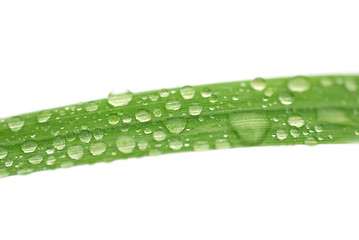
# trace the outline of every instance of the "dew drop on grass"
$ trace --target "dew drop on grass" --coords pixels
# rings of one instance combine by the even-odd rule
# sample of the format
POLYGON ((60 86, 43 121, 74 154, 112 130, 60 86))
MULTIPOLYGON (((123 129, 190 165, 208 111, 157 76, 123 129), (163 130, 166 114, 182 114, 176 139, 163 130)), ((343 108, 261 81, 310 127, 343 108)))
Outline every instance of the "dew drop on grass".
POLYGON ((306 145, 311 146, 317 145, 317 140, 312 136, 307 136, 304 142, 306 145))
POLYGON ((173 139, 169 141, 169 145, 170 149, 177 151, 181 149, 182 149, 183 145, 182 141, 181 141, 177 139, 173 139))
POLYGON ((132 119, 129 115, 123 115, 122 117, 122 121, 125 123, 130 123, 132 119))
POLYGON ((9 176, 9 172, 8 171, 4 169, 0 169, 0 178, 6 177, 9 176))
POLYGON ((172 100, 167 101, 165 105, 166 109, 169 110, 177 110, 181 108, 181 103, 180 101, 176 99, 172 99, 172 100))
POLYGON ((300 134, 298 129, 292 128, 290 131, 291 136, 295 138, 298 138, 300 134))
POLYGON ((207 98, 211 96, 211 94, 212 94, 210 89, 206 87, 202 89, 201 93, 202 97, 207 98))
POLYGON ((135 141, 133 137, 125 135, 121 135, 123 136, 119 136, 116 141, 116 146, 120 152, 127 154, 132 153, 135 147, 135 141))
POLYGON ((53 145, 55 149, 59 150, 63 150, 65 147, 65 139, 61 136, 56 136, 53 141, 53 145))
POLYGON ((146 150, 148 145, 148 144, 147 140, 141 138, 140 140, 139 138, 137 145, 138 143, 138 148, 142 151, 146 150))
POLYGON ((146 122, 150 121, 152 117, 150 113, 148 111, 144 110, 139 110, 135 115, 136 119, 140 122, 146 122))
POLYGON ((21 117, 17 116, 15 117, 9 118, 8 122, 8 126, 10 129, 10 130, 15 132, 20 130, 23 126, 24 125, 24 121, 21 117))
POLYGON ((353 92, 357 91, 358 88, 356 83, 355 79, 351 78, 347 78, 345 81, 345 86, 348 90, 353 92))
POLYGON ((83 157, 84 151, 83 153, 83 148, 79 145, 75 145, 68 147, 67 151, 68 155, 71 159, 78 160, 79 160, 83 157))
POLYGON ((6 158, 8 154, 8 150, 3 146, 0 146, 0 159, 5 159, 6 158))
POLYGON ((268 130, 269 130, 270 124, 266 115, 264 112, 244 112, 242 113, 233 113, 229 115, 229 120, 232 127, 236 132, 240 139, 242 143, 250 145, 255 144, 261 142, 264 138, 268 130))
POLYGON ((292 116, 288 117, 288 124, 291 126, 297 127, 299 128, 303 126, 305 121, 304 120, 301 116, 297 115, 292 116))
POLYGON ((96 111, 98 108, 98 106, 96 102, 88 102, 87 104, 86 102, 85 109, 85 110, 89 112, 96 111))
POLYGON ((94 129, 92 133, 93 137, 97 140, 101 140, 102 139, 104 134, 102 129, 98 128, 94 129))
POLYGON ((318 133, 323 131, 323 126, 320 124, 316 124, 314 128, 317 133, 318 131, 318 133))
POLYGON ((52 155, 51 155, 47 157, 46 161, 46 165, 50 166, 54 164, 56 162, 56 158, 52 155))
POLYGON ((38 154, 30 156, 28 160, 30 164, 31 163, 33 165, 35 165, 40 164, 43 160, 43 156, 38 154))
POLYGON ((290 91, 295 92, 303 92, 309 90, 310 86, 310 83, 308 79, 304 77, 300 76, 292 78, 288 82, 288 87, 290 91))
POLYGON ((160 92, 160 96, 163 98, 170 96, 169 95, 169 90, 167 89, 162 89, 160 92))
POLYGON ((118 115, 114 114, 111 114, 108 118, 108 120, 109 124, 114 125, 115 125, 119 122, 119 118, 118 115))
POLYGON ((177 134, 181 133, 184 129, 187 123, 187 121, 185 119, 181 118, 174 118, 167 120, 165 123, 166 128, 170 131, 168 132, 174 133, 172 134, 177 134))
POLYGON ((274 93, 274 90, 272 88, 268 88, 264 91, 264 95, 267 97, 271 97, 274 93))
POLYGON ((287 138, 288 134, 287 130, 283 129, 278 129, 276 133, 277 138, 280 140, 285 140, 287 138))
POLYGON ((224 138, 220 139, 216 139, 215 141, 215 145, 216 149, 226 149, 231 147, 230 142, 229 143, 228 139, 224 138))
POLYGON ((321 78, 320 82, 323 87, 329 87, 333 85, 333 80, 331 78, 327 77, 322 77, 324 78, 321 78))
POLYGON ((38 145, 37 143, 31 140, 26 140, 21 146, 22 151, 25 153, 31 153, 35 151, 38 145))
POLYGON ((345 112, 340 109, 332 108, 323 108, 317 110, 318 121, 322 123, 341 124, 345 125, 346 124, 351 125, 352 123, 351 119, 347 116, 345 112))
POLYGON ((113 106, 116 107, 120 106, 124 106, 128 104, 132 99, 133 95, 133 93, 129 91, 124 92, 126 93, 121 93, 111 92, 108 97, 108 103, 113 106))
POLYGON ((162 115, 162 113, 160 109, 154 109, 153 111, 153 115, 156 117, 161 117, 162 115))
POLYGON ((91 135, 90 131, 86 130, 84 130, 80 132, 79 137, 81 142, 85 143, 89 143, 91 139, 91 135))
POLYGON ((199 103, 192 103, 189 107, 189 114, 193 116, 196 116, 201 114, 202 110, 202 105, 199 103))
POLYGON ((98 142, 92 142, 89 147, 89 150, 92 155, 97 156, 103 154, 106 150, 106 144, 101 141, 96 141, 98 142))
POLYGON ((180 89, 180 93, 184 99, 192 99, 194 96, 195 95, 195 91, 193 87, 191 86, 185 86, 180 89))
POLYGON ((166 139, 166 133, 162 130, 158 130, 153 133, 153 137, 155 141, 162 141, 166 139))
POLYGON ((47 122, 50 118, 52 114, 51 113, 50 111, 43 111, 39 113, 38 116, 38 122, 41 123, 47 122))
POLYGON ((196 141, 193 145, 194 151, 204 151, 209 149, 209 145, 207 141, 199 140, 201 141, 196 141))
POLYGON ((290 93, 288 92, 284 92, 280 94, 279 97, 280 102, 284 105, 288 105, 292 104, 294 100, 294 96, 290 93))
POLYGON ((250 84, 253 89, 257 91, 263 91, 265 88, 266 87, 266 83, 264 79, 262 78, 257 78, 253 80, 253 82, 252 80, 250 84))

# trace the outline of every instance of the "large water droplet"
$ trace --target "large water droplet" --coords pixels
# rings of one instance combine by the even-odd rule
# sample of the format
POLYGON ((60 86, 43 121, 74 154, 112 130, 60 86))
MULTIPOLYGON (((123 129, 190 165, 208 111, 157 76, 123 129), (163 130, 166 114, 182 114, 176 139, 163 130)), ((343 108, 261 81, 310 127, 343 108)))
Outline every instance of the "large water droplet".
POLYGON ((266 83, 264 79, 262 78, 257 78, 252 81, 251 82, 251 87, 256 90, 259 91, 261 91, 265 89, 266 85, 266 83))
POLYGON ((135 115, 136 119, 141 122, 146 122, 150 121, 152 117, 150 113, 148 111, 144 110, 139 110, 135 115))
POLYGON ((178 134, 182 132, 184 129, 187 123, 185 119, 181 118, 174 118, 167 120, 165 123, 165 125, 170 132, 174 134, 178 134))
POLYGON ((38 122, 41 123, 47 122, 51 116, 52 115, 50 111, 43 111, 39 113, 38 116, 38 122))
POLYGON ((298 115, 296 115, 288 117, 288 123, 290 126, 294 126, 299 128, 303 126, 305 122, 303 118, 302 117, 298 115))
POLYGON ((8 151, 5 147, 1 146, 0 147, 0 159, 5 159, 8 154, 8 151))
POLYGON ((294 92, 302 92, 307 91, 310 87, 310 83, 308 79, 304 77, 300 76, 296 77, 295 77, 289 80, 288 85, 289 90, 293 91, 294 92))
POLYGON ((132 100, 133 95, 134 94, 128 91, 124 93, 119 93, 111 92, 108 97, 108 103, 115 107, 121 106, 125 106, 126 105, 132 100))
POLYGON ((166 102, 166 106, 165 104, 167 110, 177 110, 181 108, 181 104, 179 100, 175 99, 171 99, 173 100, 168 100, 170 101, 166 102))
POLYGON ((83 154, 84 154, 83 149, 80 145, 76 145, 68 147, 67 152, 70 158, 76 160, 80 160, 82 158, 83 154))
POLYGON ((119 137, 118 137, 116 141, 116 146, 120 152, 127 154, 132 153, 135 147, 135 142, 134 138, 129 136, 123 135, 119 137))
POLYGON ((29 162, 30 163, 34 165, 40 164, 43 160, 43 156, 41 155, 34 155, 30 156, 28 160, 29 162))
POLYGON ((106 150, 106 144, 101 141, 96 141, 98 142, 92 142, 90 145, 89 150, 92 155, 97 156, 103 154, 106 150))
POLYGON ((24 124, 24 120, 20 117, 16 116, 18 117, 13 117, 8 119, 8 127, 9 127, 11 131, 18 131, 22 128, 24 124))
POLYGON ((24 142, 21 146, 22 151, 25 153, 30 153, 35 151, 38 145, 37 143, 31 140, 28 140, 24 142))
POLYGON ((261 142, 264 138, 270 126, 270 124, 266 115, 264 112, 244 112, 242 113, 233 113, 229 115, 229 119, 230 123, 240 138, 242 142, 246 144, 251 145, 261 142))
POLYGON ((195 93, 195 91, 193 87, 191 86, 184 86, 184 87, 180 89, 180 93, 184 99, 192 99, 194 97, 195 93))
POLYGON ((189 114, 193 116, 200 115, 200 114, 202 111, 202 105, 199 103, 192 103, 189 107, 189 114))
POLYGON ((63 150, 65 147, 65 139, 61 136, 56 136, 53 141, 53 145, 55 149, 59 150, 63 150))
POLYGON ((158 130, 153 133, 153 137, 155 141, 162 141, 166 139, 166 133, 162 130, 158 130))

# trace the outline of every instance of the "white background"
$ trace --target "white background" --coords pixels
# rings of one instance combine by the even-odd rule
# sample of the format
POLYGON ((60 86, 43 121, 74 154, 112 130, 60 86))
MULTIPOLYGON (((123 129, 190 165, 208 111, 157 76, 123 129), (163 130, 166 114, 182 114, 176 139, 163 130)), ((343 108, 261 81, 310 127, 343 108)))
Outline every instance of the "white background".
MULTIPOLYGON (((337 73, 359 73, 359 60, 358 1, 314 1, 258 1, 88 1, 15 1, 0 0, 0 117, 106 97, 113 88, 127 88, 134 92, 159 88, 266 77, 337 73)), ((176 154, 50 171, 0 179, 0 239, 251 239, 359 239, 359 163, 356 144, 339 146, 246 148, 194 153, 176 154)))

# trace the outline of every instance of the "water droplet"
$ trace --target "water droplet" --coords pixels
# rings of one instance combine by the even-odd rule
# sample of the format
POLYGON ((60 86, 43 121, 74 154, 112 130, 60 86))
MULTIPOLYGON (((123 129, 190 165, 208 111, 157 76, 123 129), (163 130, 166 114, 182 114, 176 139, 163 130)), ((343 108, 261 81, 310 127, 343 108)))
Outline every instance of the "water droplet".
POLYGON ((331 108, 325 108, 321 109, 318 109, 317 112, 318 117, 318 121, 322 123, 341 124, 345 125, 346 124, 350 125, 353 123, 352 122, 348 117, 345 112, 339 109, 331 108))
POLYGON ((161 117, 162 113, 160 109, 154 109, 153 112, 154 116, 157 117, 161 117))
POLYGON ((216 139, 215 141, 215 145, 216 149, 226 149, 231 147, 230 142, 229 143, 228 139, 224 138, 220 139, 216 139))
POLYGON ((260 91, 264 90, 266 86, 266 83, 264 79, 262 78, 257 78, 250 82, 251 87, 255 90, 260 91))
POLYGON ((294 100, 294 96, 290 93, 288 92, 284 92, 280 94, 279 97, 280 102, 284 105, 288 105, 292 104, 294 100))
POLYGON ((21 148, 24 153, 31 153, 35 151, 38 145, 37 143, 31 140, 28 140, 24 142, 21 146, 21 148))
POLYGON ((135 147, 135 143, 136 145, 134 138, 129 136, 123 135, 119 137, 118 137, 116 141, 116 146, 120 152, 127 154, 132 153, 135 147))
POLYGON ((179 100, 175 99, 171 99, 173 100, 168 100, 170 101, 166 102, 166 106, 165 104, 167 110, 177 110, 181 108, 181 104, 179 100))
POLYGON ((124 123, 130 123, 132 119, 131 118, 129 115, 123 115, 122 120, 124 123))
POLYGON ((148 146, 148 144, 147 140, 143 139, 139 139, 138 142, 138 148, 142 151, 146 150, 147 146, 148 146))
POLYGON ((153 133, 153 137, 155 141, 162 141, 166 139, 166 134, 165 132, 161 130, 158 130, 153 133))
POLYGON ((184 86, 184 87, 180 89, 180 93, 184 99, 192 99, 194 97, 195 93, 195 91, 193 87, 191 86, 184 86))
POLYGON ((193 144, 194 151, 204 151, 209 149, 209 145, 207 141, 201 141, 203 140, 199 141, 198 141, 193 144))
POLYGON ((320 81, 322 86, 324 87, 328 87, 333 85, 333 83, 332 79, 331 79, 328 77, 324 77, 323 79, 322 77, 320 81))
POLYGON ((28 160, 29 162, 30 163, 34 165, 40 164, 43 160, 43 156, 41 155, 37 155, 39 154, 30 156, 28 160))
POLYGON ((202 89, 201 93, 202 97, 206 98, 211 96, 211 94, 212 94, 210 89, 205 87, 205 88, 202 89))
POLYGON ((136 119, 141 122, 146 122, 150 121, 152 117, 150 113, 148 111, 144 110, 139 110, 135 115, 136 119))
POLYGON ((264 95, 267 97, 271 97, 274 93, 274 90, 272 88, 268 88, 264 91, 264 95))
POLYGON ((170 119, 165 122, 165 125, 169 131, 170 132, 174 134, 178 134, 182 132, 184 129, 186 125, 187 121, 185 119, 181 118, 172 118, 174 119, 170 119))
POLYGON ((10 129, 10 130, 15 132, 20 130, 23 126, 24 124, 24 120, 20 117, 16 116, 18 117, 13 117, 8 119, 8 126, 10 129))
POLYGON ((94 138, 97 140, 101 140, 102 139, 104 134, 103 132, 104 131, 99 128, 95 128, 97 129, 94 129, 92 133, 94 138))
POLYGON ((181 141, 177 139, 173 139, 169 141, 169 146, 171 149, 176 151, 182 149, 183 145, 182 141, 181 141))
POLYGON ((111 125, 115 125, 119 122, 119 118, 118 115, 114 114, 112 114, 108 117, 108 121, 111 125))
POLYGON ((311 146, 317 145, 317 143, 316 139, 312 136, 307 136, 304 142, 306 145, 311 146))
POLYGON ((82 158, 83 154, 84 154, 83 149, 80 145, 74 145, 69 147, 68 146, 67 152, 70 158, 76 160, 80 160, 82 158))
POLYGON ((96 141, 98 142, 94 142, 90 144, 89 150, 92 155, 97 156, 103 154, 106 150, 106 144, 105 144, 101 141, 96 141))
POLYGON ((192 103, 189 107, 189 114, 193 116, 200 115, 200 114, 202 111, 202 105, 199 103, 192 103))
POLYGON ((316 124, 314 128, 317 133, 318 131, 318 133, 323 131, 323 126, 320 124, 316 124))
POLYGON ((122 106, 124 106, 128 104, 132 99, 133 95, 134 94, 129 91, 124 92, 126 93, 119 93, 111 92, 108 97, 108 103, 115 107, 122 106))
POLYGON ((52 114, 51 113, 50 111, 43 111, 39 113, 38 116, 38 122, 41 123, 47 122, 50 118, 52 114))
POLYGON ((162 89, 160 92, 160 96, 164 98, 169 96, 169 90, 167 89, 162 89))
POLYGON ((55 157, 51 155, 50 157, 49 155, 46 161, 46 165, 50 166, 54 164, 56 162, 56 158, 55 157))
POLYGON ((298 138, 300 134, 298 130, 298 129, 293 128, 290 130, 290 134, 293 136, 291 137, 298 138))
POLYGON ((149 97, 151 101, 157 101, 159 99, 159 95, 156 93, 152 93, 149 97))
POLYGON ((9 159, 5 160, 4 163, 5 167, 11 167, 13 164, 13 160, 9 159))
POLYGON ((279 129, 278 131, 277 129, 276 135, 279 140, 285 140, 287 138, 288 134, 287 130, 283 129, 279 129))
POLYGON ((96 102, 88 102, 87 104, 86 102, 85 110, 89 112, 96 111, 98 108, 98 106, 96 102))
POLYGON ((298 115, 293 115, 295 116, 290 116, 288 119, 288 124, 291 126, 297 127, 299 128, 303 126, 305 122, 303 118, 302 117, 298 115))
POLYGON ((55 149, 59 150, 63 150, 65 147, 65 139, 61 136, 56 136, 53 141, 53 145, 55 149))
POLYGON ((296 77, 295 77, 289 80, 288 85, 289 90, 293 92, 302 92, 307 91, 310 87, 310 83, 308 79, 304 77, 300 76, 296 77))
POLYGON ((7 157, 8 153, 8 151, 5 147, 1 146, 0 147, 0 159, 5 159, 7 157))
POLYGON ((66 134, 66 139, 69 141, 74 141, 76 138, 76 134, 74 132, 70 132, 66 134))
POLYGON ((84 143, 89 143, 91 139, 91 135, 90 131, 86 130, 84 130, 80 132, 79 136, 80 140, 84 143))
POLYGON ((229 115, 229 119, 230 123, 242 142, 246 144, 251 145, 261 142, 264 138, 270 126, 268 119, 264 112, 244 112, 242 113, 233 113, 229 115))
POLYGON ((60 167, 63 168, 68 168, 73 166, 75 164, 71 161, 63 161, 62 163, 61 161, 60 167))
POLYGON ((345 81, 345 86, 348 90, 353 92, 356 91, 357 91, 358 87, 357 88, 357 84, 355 80, 356 79, 351 78, 347 78, 345 81))

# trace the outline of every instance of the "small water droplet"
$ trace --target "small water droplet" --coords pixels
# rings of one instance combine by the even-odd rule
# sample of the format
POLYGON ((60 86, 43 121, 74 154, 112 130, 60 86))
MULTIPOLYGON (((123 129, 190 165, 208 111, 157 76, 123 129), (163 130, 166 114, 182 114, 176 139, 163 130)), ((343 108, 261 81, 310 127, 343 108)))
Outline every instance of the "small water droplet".
POLYGON ((306 145, 311 146, 317 145, 317 143, 316 139, 312 136, 307 136, 304 142, 305 142, 306 145))
POLYGON ((184 129, 187 123, 187 121, 185 119, 181 118, 172 118, 174 119, 170 119, 165 122, 165 125, 169 131, 170 132, 174 134, 178 134, 182 132, 184 129))
POLYGON ((116 141, 116 146, 120 152, 127 154, 132 153, 135 147, 135 143, 136 145, 134 138, 130 136, 123 135, 119 137, 118 137, 116 141))
POLYGON ((34 165, 40 164, 43 160, 43 156, 41 155, 35 154, 37 155, 33 155, 29 157, 28 162, 34 165))
POLYGON ((108 120, 109 124, 114 125, 115 125, 119 122, 119 118, 118 115, 114 114, 111 114, 108 118, 108 120))
POLYGON ((284 105, 288 105, 292 104, 294 100, 294 96, 290 93, 288 92, 284 92, 280 94, 279 97, 280 102, 284 105))
POLYGON ((86 130, 84 130, 80 132, 79 136, 80 140, 84 143, 89 143, 91 139, 91 135, 90 131, 86 130))
POLYGON ((192 103, 189 107, 189 114, 193 116, 196 116, 201 114, 202 110, 202 105, 199 103, 192 103))
POLYGON ((192 99, 194 97, 195 93, 195 91, 193 87, 191 86, 184 86, 184 87, 180 89, 180 93, 184 99, 192 99))
POLYGON ((52 155, 50 156, 48 156, 46 161, 46 165, 51 166, 52 165, 56 162, 56 158, 52 155))
POLYGON ((298 138, 300 134, 298 129, 293 128, 290 130, 290 134, 293 136, 291 137, 298 138))
POLYGON ((303 118, 302 117, 298 115, 296 115, 288 117, 288 123, 291 127, 292 126, 299 128, 303 126, 305 122, 303 118))
POLYGON ((169 90, 167 89, 162 89, 160 92, 160 96, 164 98, 169 96, 169 90))
POLYGON ((229 139, 223 138, 221 139, 216 139, 215 141, 215 145, 216 149, 226 149, 231 147, 231 145, 229 141, 227 140, 229 139))
POLYGON ((21 117, 17 116, 15 117, 9 118, 8 121, 8 126, 10 129, 10 130, 15 132, 20 130, 23 126, 24 125, 24 121, 21 117))
POLYGON ((101 140, 102 139, 104 134, 102 129, 98 128, 94 129, 92 133, 94 138, 97 140, 101 140))
POLYGON ((263 91, 265 88, 266 87, 266 83, 264 79, 262 78, 257 78, 253 80, 253 82, 252 80, 250 84, 253 89, 257 91, 263 91))
POLYGON ((182 149, 183 145, 182 141, 181 141, 177 139, 171 139, 169 142, 169 147, 173 150, 177 151, 181 149, 182 149))
POLYGON ((153 137, 155 141, 162 141, 166 139, 166 133, 162 130, 158 130, 153 133, 153 137))
POLYGON ((317 133, 318 131, 318 133, 323 131, 323 126, 320 124, 316 124, 314 128, 317 133))
POLYGON ((175 99, 171 99, 173 100, 168 100, 170 101, 166 102, 166 106, 165 104, 167 110, 177 110, 181 108, 181 104, 179 100, 175 99))
POLYGON ((24 153, 31 153, 35 151, 38 145, 37 143, 31 140, 28 140, 24 142, 21 146, 21 148, 24 153))
POLYGON ((198 141, 193 144, 194 151, 204 151, 209 149, 209 145, 207 141, 200 140, 202 141, 198 141))
POLYGON ((211 96, 211 94, 212 94, 210 89, 205 87, 205 88, 202 89, 201 93, 202 97, 206 98, 211 96))
POLYGON ((148 145, 148 144, 147 140, 143 139, 139 139, 138 142, 138 148, 142 151, 146 150, 148 145))
POLYGON ((108 97, 108 103, 115 107, 121 106, 125 106, 126 105, 132 100, 133 94, 133 93, 127 90, 125 93, 121 93, 111 92, 108 97))
POLYGON ((87 104, 86 102, 85 109, 85 110, 89 112, 96 111, 98 108, 98 104, 95 102, 88 102, 87 104))
POLYGON ((8 150, 3 146, 0 146, 0 159, 5 159, 6 158, 8 154, 8 150))
POLYGON ((304 77, 300 76, 296 77, 295 77, 289 80, 288 85, 289 90, 293 92, 302 92, 307 91, 310 87, 310 83, 308 79, 304 77))
POLYGON ((135 115, 136 119, 141 122, 146 122, 150 121, 152 117, 150 113, 148 111, 144 110, 139 110, 135 115))
POLYGON ((358 88, 357 85, 356 80, 350 77, 346 79, 345 82, 345 86, 348 90, 354 92, 355 90, 356 92, 358 88))
POLYGON ((264 95, 267 97, 271 97, 274 93, 274 90, 272 88, 268 88, 264 91, 264 95))
POLYGON ((162 113, 160 109, 154 109, 153 112, 154 116, 157 117, 161 117, 162 113))
POLYGON ((83 154, 84 154, 83 149, 80 145, 75 145, 68 147, 67 151, 68 155, 71 159, 78 160, 80 160, 82 158, 83 154))
POLYGON ((92 155, 97 156, 103 154, 106 150, 106 144, 101 141, 96 141, 98 142, 92 142, 90 145, 89 150, 92 155))
POLYGON ((132 119, 131 118, 129 115, 123 115, 122 120, 124 123, 130 123, 132 119))
POLYGON ((331 79, 328 77, 324 77, 323 79, 322 77, 320 81, 322 86, 325 87, 329 87, 333 85, 333 83, 332 79, 331 79))
POLYGON ((283 129, 279 129, 278 131, 277 129, 276 135, 279 140, 285 140, 287 138, 288 134, 287 130, 283 129))
POLYGON ((55 149, 59 150, 63 150, 65 147, 65 139, 61 136, 56 136, 53 141, 53 145, 55 149))
POLYGON ((50 118, 52 114, 51 113, 50 111, 43 111, 39 113, 38 116, 38 122, 41 123, 47 122, 50 118))
POLYGON ((0 169, 0 178, 6 177, 10 175, 8 171, 4 169, 0 169))

